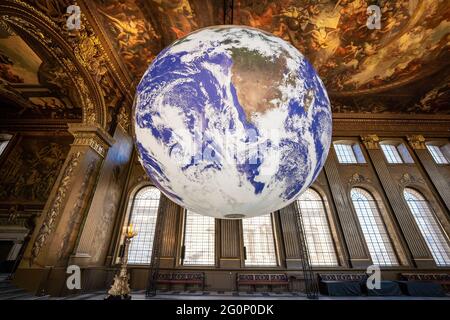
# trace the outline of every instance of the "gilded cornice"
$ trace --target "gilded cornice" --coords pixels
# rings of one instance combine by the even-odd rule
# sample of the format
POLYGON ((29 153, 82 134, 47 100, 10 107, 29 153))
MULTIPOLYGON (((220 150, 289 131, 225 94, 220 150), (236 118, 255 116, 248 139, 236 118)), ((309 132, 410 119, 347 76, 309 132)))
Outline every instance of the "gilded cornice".
POLYGON ((410 145, 413 149, 419 150, 426 149, 425 140, 424 136, 422 135, 411 135, 406 137, 410 145))
POLYGON ((361 136, 362 141, 368 150, 377 149, 379 149, 379 143, 380 139, 379 138, 376 134, 371 134, 369 135, 361 136))

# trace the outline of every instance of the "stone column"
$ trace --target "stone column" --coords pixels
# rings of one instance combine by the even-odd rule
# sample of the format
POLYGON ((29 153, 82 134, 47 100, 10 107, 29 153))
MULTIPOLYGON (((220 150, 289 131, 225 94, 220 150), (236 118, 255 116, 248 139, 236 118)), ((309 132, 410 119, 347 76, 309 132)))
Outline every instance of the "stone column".
POLYGON ((388 169, 385 158, 379 144, 379 137, 376 135, 369 135, 361 137, 380 181, 393 212, 397 219, 400 228, 403 234, 411 253, 413 259, 417 266, 422 267, 433 267, 434 263, 426 244, 403 198, 402 190, 400 188, 395 182, 388 169))
POLYGON ((450 209, 450 182, 440 172, 438 165, 437 165, 427 149, 425 143, 425 138, 421 135, 413 135, 407 137, 410 145, 414 151, 435 187, 438 193, 442 199, 446 206, 449 211, 450 209))
MULTIPOLYGON (((75 244, 80 228, 81 223, 89 207, 94 187, 97 180, 99 169, 109 147, 113 144, 113 140, 105 130, 95 125, 69 124, 69 132, 73 134, 74 141, 51 192, 41 215, 36 222, 36 226, 19 268, 16 279, 20 284, 21 273, 26 273, 26 269, 60 268, 64 269, 75 244)), ((39 285, 25 282, 25 287, 33 287, 29 289, 37 289, 39 285)), ((33 281, 43 282, 39 279, 38 273, 34 272, 33 281)))
POLYGON ((336 156, 332 146, 324 168, 328 180, 331 192, 336 209, 341 225, 346 245, 348 250, 351 267, 366 267, 371 264, 371 260, 369 254, 358 225, 357 217, 353 214, 352 207, 348 194, 344 187, 344 183, 342 181, 336 164, 337 162, 336 156))

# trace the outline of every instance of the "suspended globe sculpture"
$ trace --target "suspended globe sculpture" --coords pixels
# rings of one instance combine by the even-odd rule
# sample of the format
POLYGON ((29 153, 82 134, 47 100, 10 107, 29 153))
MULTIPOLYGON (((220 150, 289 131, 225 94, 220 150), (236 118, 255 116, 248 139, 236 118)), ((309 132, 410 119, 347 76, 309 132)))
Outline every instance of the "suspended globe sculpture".
POLYGON ((324 85, 311 65, 297 49, 280 38, 253 28, 237 26, 217 26, 196 31, 175 42, 160 53, 149 67, 138 86, 133 115, 133 121, 136 144, 141 163, 155 185, 170 199, 180 205, 199 214, 220 218, 245 218, 271 213, 288 205, 313 183, 324 165, 331 143, 332 119, 329 100, 324 85))

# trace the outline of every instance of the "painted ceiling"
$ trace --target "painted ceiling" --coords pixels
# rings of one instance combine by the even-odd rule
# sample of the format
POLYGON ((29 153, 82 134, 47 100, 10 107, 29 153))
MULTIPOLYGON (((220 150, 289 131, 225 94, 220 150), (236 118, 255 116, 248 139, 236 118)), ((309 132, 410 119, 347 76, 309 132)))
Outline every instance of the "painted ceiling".
MULTIPOLYGON (((132 82, 136 84, 151 62, 160 51, 175 40, 197 29, 212 25, 225 24, 247 25, 268 31, 292 43, 310 60, 326 85, 335 113, 395 113, 450 114, 450 50, 450 6, 447 0, 233 0, 95 0, 81 2, 88 8, 101 28, 97 31, 102 33, 132 82), (366 24, 368 17, 367 6, 377 4, 381 9, 381 28, 370 30, 366 24)), ((0 40, 0 77, 9 81, 8 85, 36 84, 36 68, 43 69, 38 57, 26 53, 29 62, 4 49, 12 47, 5 42, 14 40, 3 36, 0 40)), ((63 24, 65 19, 60 14, 73 1, 65 0, 42 1, 31 1, 35 7, 45 12, 63 24)), ((34 106, 53 104, 56 109, 63 104, 69 104, 68 100, 47 98, 31 101, 34 106)))
POLYGON ((247 25, 268 31, 290 42, 302 52, 313 64, 323 80, 332 99, 335 112, 365 112, 450 113, 450 109, 444 101, 448 101, 448 92, 450 21, 450 7, 447 0, 382 0, 378 1, 348 0, 323 1, 313 0, 242 0, 233 2, 232 20, 225 18, 226 11, 223 0, 95 0, 97 12, 115 47, 120 54, 133 79, 139 79, 149 64, 159 51, 173 41, 199 28, 217 24, 229 23, 247 25), (381 28, 371 30, 365 25, 368 19, 367 6, 376 3, 381 9, 381 28))
POLYGON ((69 94, 64 86, 63 75, 57 76, 62 73, 60 66, 54 65, 48 61, 44 63, 44 59, 37 54, 26 42, 22 37, 16 34, 8 32, 0 28, 0 111, 3 115, 2 119, 30 119, 73 120, 77 121, 82 119, 82 109, 75 107, 68 96, 69 94))

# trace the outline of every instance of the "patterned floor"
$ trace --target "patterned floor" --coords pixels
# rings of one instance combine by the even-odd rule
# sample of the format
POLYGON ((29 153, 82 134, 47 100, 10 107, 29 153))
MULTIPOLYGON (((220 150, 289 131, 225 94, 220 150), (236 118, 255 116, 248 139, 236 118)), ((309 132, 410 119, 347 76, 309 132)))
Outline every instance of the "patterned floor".
MULTIPOLYGON (((132 300, 307 300, 306 294, 298 293, 288 293, 258 292, 254 293, 244 292, 237 293, 235 292, 222 292, 218 291, 204 292, 196 292, 188 291, 184 292, 180 291, 170 291, 158 292, 156 296, 152 297, 146 297, 144 290, 140 291, 134 291, 132 295, 132 300)), ((391 297, 367 297, 363 296, 359 297, 331 297, 319 295, 319 300, 450 300, 450 296, 441 298, 427 297, 411 297, 407 296, 391 297)), ((106 296, 104 292, 95 292, 93 293, 61 298, 51 298, 49 299, 76 300, 103 300, 106 296)))
MULTIPOLYGON (((146 297, 144 290, 132 291, 132 299, 135 300, 308 300, 305 294, 297 292, 239 292, 213 291, 204 292, 200 291, 158 291, 156 296, 152 297, 146 297)), ((15 287, 6 276, 0 275, 0 300, 104 300, 106 296, 106 291, 99 291, 90 293, 73 295, 64 297, 35 296, 22 289, 15 287)), ((318 300, 450 300, 450 296, 440 298, 424 297, 411 297, 407 296, 391 297, 330 297, 321 295, 318 300)))

